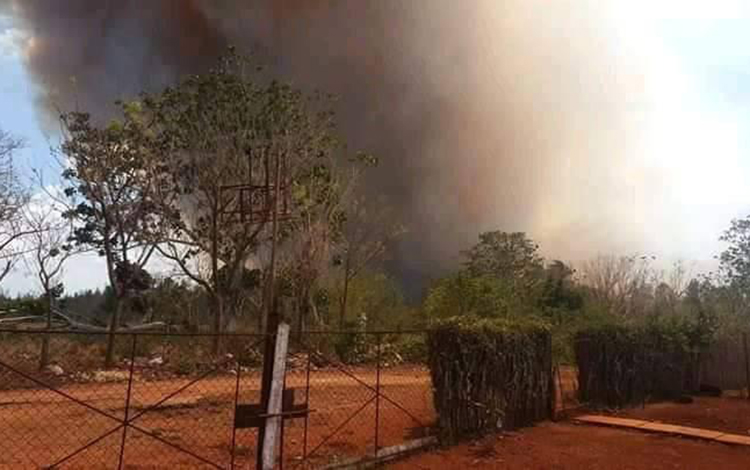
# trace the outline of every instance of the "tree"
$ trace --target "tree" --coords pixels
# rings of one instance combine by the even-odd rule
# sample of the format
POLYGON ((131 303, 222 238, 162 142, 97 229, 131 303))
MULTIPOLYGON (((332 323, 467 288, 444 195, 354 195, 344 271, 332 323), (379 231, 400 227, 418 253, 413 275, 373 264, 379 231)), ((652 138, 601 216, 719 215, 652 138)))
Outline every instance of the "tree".
MULTIPOLYGON (((425 312, 430 318, 471 314, 486 317, 498 317, 531 313, 536 313, 545 300, 552 303, 553 299, 545 299, 543 295, 546 281, 544 262, 538 252, 538 246, 522 233, 509 233, 498 231, 493 231, 480 234, 478 243, 469 250, 462 252, 466 259, 461 270, 456 274, 440 281, 430 290, 425 305, 425 312)), ((566 276, 565 269, 556 274, 563 280, 566 276)), ((553 295, 554 281, 549 284, 549 294, 553 295)), ((550 277, 556 272, 552 269, 550 277)))
MULTIPOLYGON (((64 293, 64 287, 61 281, 64 264, 74 253, 69 244, 70 233, 70 223, 60 217, 60 212, 53 202, 41 200, 27 206, 24 212, 25 224, 31 232, 28 242, 29 247, 25 259, 28 269, 34 273, 41 288, 46 310, 46 328, 51 329, 55 301, 64 293)), ((39 368, 42 369, 49 364, 49 336, 45 335, 42 340, 39 368)))
POLYGON ((115 304, 110 320, 105 366, 112 367, 115 337, 128 296, 149 288, 151 280, 144 268, 155 248, 155 235, 162 224, 153 197, 160 182, 157 178, 164 174, 152 152, 153 148, 143 124, 139 119, 139 111, 127 104, 123 109, 122 119, 102 128, 93 125, 88 114, 79 112, 64 114, 62 120, 66 135, 61 148, 68 164, 62 175, 66 185, 65 194, 70 199, 64 216, 74 223, 72 239, 78 246, 94 249, 106 260, 107 274, 115 304))
POLYGON ((428 319, 441 319, 457 316, 473 315, 489 318, 499 318, 521 313, 523 307, 518 296, 514 295, 513 286, 508 281, 489 274, 477 274, 464 269, 455 274, 440 280, 430 289, 424 304, 424 312, 428 319))
POLYGON ((192 331, 197 331, 201 316, 205 315, 206 303, 203 291, 187 281, 178 282, 171 277, 163 277, 156 281, 154 287, 144 295, 142 301, 144 305, 142 311, 150 322, 161 321, 170 326, 174 326, 192 331))
POLYGON ((744 218, 732 220, 730 226, 722 235, 719 239, 728 245, 724 251, 719 255, 719 273, 721 277, 721 281, 732 287, 744 301, 743 308, 746 308, 747 301, 750 296, 750 215, 744 218))
POLYGON ((583 305, 583 297, 579 288, 576 284, 573 278, 575 271, 570 267, 561 261, 555 260, 545 268, 544 277, 541 289, 539 303, 542 308, 549 311, 575 311, 581 309, 583 305))
POLYGON ((349 285, 355 278, 373 262, 383 256, 389 243, 405 233, 406 228, 397 220, 394 209, 383 200, 368 198, 354 193, 346 205, 346 217, 341 237, 339 262, 342 266, 342 279, 341 297, 339 303, 339 327, 343 328, 346 315, 349 296, 349 285))
POLYGON ((491 276, 502 280, 509 285, 514 295, 519 296, 521 302, 530 305, 535 302, 539 295, 539 290, 544 279, 544 260, 538 253, 539 246, 520 232, 510 233, 499 231, 492 231, 480 234, 478 243, 468 251, 463 252, 466 259, 463 266, 472 276, 491 276))
POLYGON ((283 243, 281 247, 282 285, 286 287, 286 294, 292 301, 297 320, 297 330, 301 334, 312 316, 312 321, 320 325, 324 322, 320 316, 314 299, 317 283, 330 264, 332 247, 339 234, 341 218, 338 195, 336 191, 336 177, 326 168, 321 168, 304 179, 306 188, 303 195, 298 193, 300 208, 297 217, 289 223, 283 237, 283 243))
POLYGON ((650 263, 653 257, 639 255, 631 256, 600 256, 583 264, 581 281, 588 289, 592 301, 597 302, 613 314, 628 317, 645 314, 649 303, 653 300, 653 287, 655 274, 651 268, 650 263))
MULTIPOLYGON (((161 206, 169 216, 163 243, 159 248, 162 255, 173 262, 181 273, 203 288, 211 300, 215 333, 222 331, 227 301, 241 286, 244 271, 262 248, 268 244, 273 209, 278 203, 290 205, 289 212, 297 214, 304 191, 300 180, 308 170, 326 159, 339 143, 333 133, 332 115, 329 110, 316 111, 326 106, 318 97, 309 98, 291 87, 274 81, 266 84, 251 79, 247 60, 231 52, 215 69, 204 75, 193 76, 157 95, 143 97, 144 107, 158 129, 158 147, 166 159, 172 177, 161 191, 161 206), (251 223, 236 216, 239 201, 257 211, 251 223), (276 184, 290 189, 292 200, 276 201, 273 189, 276 184), (241 188, 247 188, 254 196, 246 198, 241 188), (278 164, 282 178, 276 178, 275 169, 278 164), (220 274, 223 268, 226 274, 223 282, 220 274)), ((283 221, 281 231, 288 230, 289 224, 283 221)), ((213 350, 219 350, 217 335, 213 350)), ((266 299, 275 298, 274 292, 266 299)))
POLYGON ((13 267, 23 254, 23 250, 18 244, 21 239, 34 232, 23 225, 23 211, 29 200, 28 191, 20 182, 14 163, 14 153, 23 146, 23 141, 0 129, 0 264, 0 283, 9 274, 13 267))

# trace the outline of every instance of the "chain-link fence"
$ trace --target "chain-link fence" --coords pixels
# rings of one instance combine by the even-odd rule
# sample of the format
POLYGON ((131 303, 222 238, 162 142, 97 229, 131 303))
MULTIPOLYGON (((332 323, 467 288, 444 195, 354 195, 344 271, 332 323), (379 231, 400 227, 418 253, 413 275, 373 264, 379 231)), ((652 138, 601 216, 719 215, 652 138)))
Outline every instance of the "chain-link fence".
MULTIPOLYGON (((103 368, 108 335, 96 333, 0 331, 0 468, 254 468, 258 427, 241 425, 237 411, 247 404, 260 404, 263 335, 240 335, 120 333, 115 336, 115 362, 112 368, 103 368), (48 342, 49 360, 41 365, 40 354, 44 342, 48 342)), ((435 416, 423 333, 326 333, 295 334, 290 342, 285 388, 292 391, 295 407, 308 411, 284 417, 279 466, 287 468, 317 468, 382 454, 386 449, 430 435, 435 416)))

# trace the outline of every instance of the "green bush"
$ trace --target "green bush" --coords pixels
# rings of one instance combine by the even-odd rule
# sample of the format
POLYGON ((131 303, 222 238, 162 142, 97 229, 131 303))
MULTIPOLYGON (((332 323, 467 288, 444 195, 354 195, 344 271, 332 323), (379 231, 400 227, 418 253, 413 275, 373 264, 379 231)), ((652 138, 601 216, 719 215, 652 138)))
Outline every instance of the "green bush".
POLYGON ((493 430, 508 430, 550 418, 554 405, 554 388, 550 329, 546 323, 532 319, 506 320, 486 320, 473 317, 459 317, 438 322, 428 335, 429 363, 434 390, 434 401, 438 416, 439 430, 442 441, 448 443, 493 430))
POLYGON ((412 364, 426 363, 428 359, 428 353, 427 340, 425 334, 405 334, 397 336, 393 346, 404 362, 412 364))
POLYGON ((618 408, 641 403, 648 399, 676 398, 695 386, 691 381, 691 343, 683 322, 675 321, 651 321, 641 324, 603 324, 584 329, 576 333, 574 348, 579 374, 579 396, 582 402, 601 407, 618 408))
POLYGON ((366 361, 369 348, 369 339, 368 335, 360 331, 351 331, 351 332, 336 334, 333 340, 333 347, 336 355, 341 362, 352 365, 362 363, 366 361))

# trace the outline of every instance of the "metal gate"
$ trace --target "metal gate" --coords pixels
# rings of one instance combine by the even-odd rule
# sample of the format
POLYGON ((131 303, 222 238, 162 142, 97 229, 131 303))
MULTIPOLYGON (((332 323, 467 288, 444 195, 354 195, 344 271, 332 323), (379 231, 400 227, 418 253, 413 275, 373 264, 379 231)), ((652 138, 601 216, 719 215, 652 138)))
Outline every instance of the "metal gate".
MULTIPOLYGON (((210 354, 216 336, 203 334, 117 334, 117 363, 113 370, 100 370, 107 334, 54 332, 0 331, 0 468, 255 468, 258 434, 257 417, 260 398, 262 335, 221 335, 222 356, 210 354), (53 363, 46 372, 38 372, 40 342, 49 337, 53 363)), ((349 362, 331 346, 350 336, 352 332, 298 334, 289 344, 278 468, 317 468, 365 459, 380 458, 428 442, 434 417, 429 374, 424 363, 416 359, 397 359, 391 344, 404 338, 406 333, 367 333, 368 356, 349 362)), ((421 332, 407 333, 419 337, 421 332)))
MULTIPOLYGON (((15 348, 26 348, 38 344, 45 334, 70 355, 70 347, 84 355, 88 349, 98 350, 105 337, 89 334, 9 331, 3 333, 0 345, 0 468, 124 468, 130 465, 162 468, 199 467, 225 469, 248 463, 255 446, 253 435, 244 435, 234 427, 234 413, 240 399, 257 396, 255 370, 241 366, 238 354, 228 353, 199 363, 189 357, 175 358, 175 367, 185 369, 176 373, 164 369, 165 356, 140 358, 146 344, 158 350, 161 345, 181 343, 174 350, 184 355, 187 348, 209 349, 214 337, 210 335, 117 334, 119 360, 116 369, 69 373, 54 363, 41 373, 24 358, 28 353, 14 354, 15 348), (73 344, 64 348, 61 343, 73 344)), ((220 342, 242 345, 241 350, 253 350, 263 339, 255 335, 223 335, 220 342)))

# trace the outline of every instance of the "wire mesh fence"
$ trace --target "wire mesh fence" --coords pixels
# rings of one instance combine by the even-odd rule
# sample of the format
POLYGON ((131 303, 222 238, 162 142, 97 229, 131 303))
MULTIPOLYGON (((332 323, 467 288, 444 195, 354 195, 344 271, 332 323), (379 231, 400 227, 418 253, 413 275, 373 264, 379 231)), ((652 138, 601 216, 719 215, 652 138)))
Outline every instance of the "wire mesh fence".
MULTIPOLYGON (((259 429, 236 425, 238 405, 260 404, 263 335, 239 335, 121 333, 115 336, 115 362, 111 368, 103 368, 108 335, 95 333, 0 331, 0 468, 254 468, 259 429), (40 351, 45 340, 49 345, 49 362, 40 364, 40 351)), ((303 405, 310 412, 284 419, 279 468, 317 468, 376 455, 379 450, 430 434, 435 418, 429 372, 425 366, 424 333, 340 333, 297 334, 290 343, 285 388, 294 391, 294 403, 303 405)))

